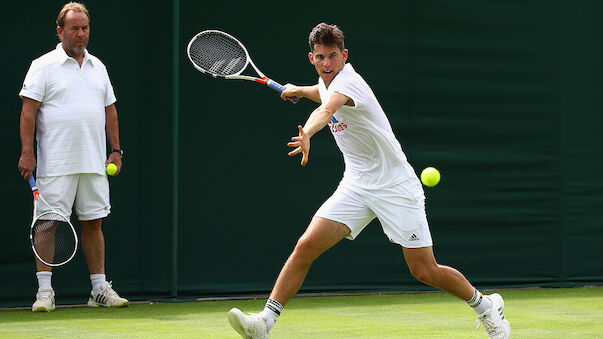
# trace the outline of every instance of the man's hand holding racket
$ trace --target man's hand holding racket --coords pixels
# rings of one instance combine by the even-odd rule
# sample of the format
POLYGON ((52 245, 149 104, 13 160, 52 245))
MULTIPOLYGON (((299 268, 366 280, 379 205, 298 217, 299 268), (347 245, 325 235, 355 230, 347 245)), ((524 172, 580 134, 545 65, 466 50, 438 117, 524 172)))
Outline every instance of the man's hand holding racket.
POLYGON ((287 84, 283 86, 285 88, 281 94, 281 98, 286 101, 289 101, 295 104, 300 100, 294 100, 291 98, 298 98, 298 99, 303 97, 303 95, 300 87, 291 84, 287 84))
POLYGON ((284 85, 284 89, 281 93, 281 97, 283 100, 290 101, 294 103, 298 102, 300 98, 306 98, 318 103, 321 103, 320 97, 317 85, 311 86, 299 86, 291 84, 284 85))
POLYGON ((27 151, 22 153, 19 159, 18 164, 18 169, 22 177, 26 180, 31 176, 36 167, 36 159, 33 151, 27 151))

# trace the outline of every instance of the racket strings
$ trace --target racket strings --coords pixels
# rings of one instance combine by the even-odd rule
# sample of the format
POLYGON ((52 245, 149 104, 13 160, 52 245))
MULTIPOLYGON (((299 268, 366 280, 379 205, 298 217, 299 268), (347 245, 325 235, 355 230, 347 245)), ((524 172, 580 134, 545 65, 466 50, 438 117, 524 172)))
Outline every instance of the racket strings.
POLYGON ((229 37, 216 32, 208 32, 198 36, 189 47, 189 54, 192 61, 199 67, 205 71, 212 74, 222 76, 238 74, 247 66, 247 55, 243 47, 235 40, 229 37))
POLYGON ((63 263, 69 260, 76 250, 76 240, 70 224, 61 215, 53 213, 47 213, 40 219, 36 221, 32 230, 32 239, 33 246, 39 258, 46 263, 51 265, 63 263))

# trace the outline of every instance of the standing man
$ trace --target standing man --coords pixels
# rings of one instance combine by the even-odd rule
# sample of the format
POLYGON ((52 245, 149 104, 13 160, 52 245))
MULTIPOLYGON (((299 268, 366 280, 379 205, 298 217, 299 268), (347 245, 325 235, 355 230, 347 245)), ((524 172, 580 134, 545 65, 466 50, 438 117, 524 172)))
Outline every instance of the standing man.
POLYGON ((510 338, 510 325, 503 315, 504 301, 499 294, 484 296, 456 269, 437 264, 432 249, 432 241, 425 213, 423 189, 413 169, 409 164, 399 142, 395 137, 387 118, 370 87, 351 65, 346 63, 348 51, 344 46, 343 32, 336 26, 322 23, 312 29, 309 38, 310 51, 309 58, 319 76, 317 85, 305 87, 287 85, 282 95, 283 100, 293 96, 307 98, 321 104, 310 115, 304 126, 298 126, 298 135, 293 137, 287 146, 294 148, 288 155, 302 154, 301 165, 305 166, 309 160, 310 140, 314 134, 328 125, 344 157, 345 167, 343 178, 335 192, 318 210, 282 269, 263 311, 258 314, 243 314, 237 307, 230 310, 228 316, 231 326, 245 338, 268 338, 270 331, 285 305, 299 290, 312 263, 317 257, 344 238, 352 240, 376 217, 380 220, 384 232, 391 241, 401 245, 406 262, 412 275, 422 282, 448 292, 465 301, 475 312, 491 338, 510 338))
MULTIPOLYGON (((20 122, 20 131, 22 151, 17 167, 26 181, 35 169, 38 188, 48 202, 68 218, 74 206, 82 227, 81 234, 81 245, 87 261, 92 287, 88 307, 123 307, 128 305, 128 301, 117 294, 105 277, 105 245, 101 227, 102 221, 110 212, 109 186, 104 166, 110 163, 115 163, 120 174, 123 152, 120 147, 117 111, 114 104, 116 100, 105 65, 86 50, 90 32, 90 16, 85 6, 75 1, 64 5, 57 17, 57 35, 61 41, 56 48, 32 62, 19 95, 23 101, 20 122), (37 150, 37 160, 33 148, 33 138, 36 130, 37 150), (112 150, 107 160, 107 138, 112 150)), ((55 294, 51 285, 52 269, 36 259, 37 276, 39 288, 31 311, 52 311, 55 307, 55 294)))

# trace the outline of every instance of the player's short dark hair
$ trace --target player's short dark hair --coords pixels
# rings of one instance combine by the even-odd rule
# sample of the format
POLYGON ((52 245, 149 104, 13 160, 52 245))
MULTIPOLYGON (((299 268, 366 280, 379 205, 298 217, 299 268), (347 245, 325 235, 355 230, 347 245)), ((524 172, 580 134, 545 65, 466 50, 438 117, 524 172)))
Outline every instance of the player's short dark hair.
POLYGON ((344 43, 344 35, 337 25, 330 25, 323 22, 315 26, 310 33, 308 41, 309 41, 310 50, 313 51, 315 45, 319 44, 329 46, 336 45, 342 52, 345 48, 344 43))

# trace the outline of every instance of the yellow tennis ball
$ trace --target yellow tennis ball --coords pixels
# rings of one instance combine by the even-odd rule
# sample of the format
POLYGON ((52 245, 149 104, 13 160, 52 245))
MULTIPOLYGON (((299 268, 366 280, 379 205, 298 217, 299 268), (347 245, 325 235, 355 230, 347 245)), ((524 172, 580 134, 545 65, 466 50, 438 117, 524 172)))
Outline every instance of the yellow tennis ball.
POLYGON ((439 183, 441 177, 440 173, 436 168, 432 167, 427 167, 422 171, 421 176, 421 180, 424 185, 429 187, 433 187, 439 183))
POLYGON ((114 176, 117 172, 117 166, 113 163, 111 163, 107 165, 106 170, 107 174, 111 176, 114 176))

